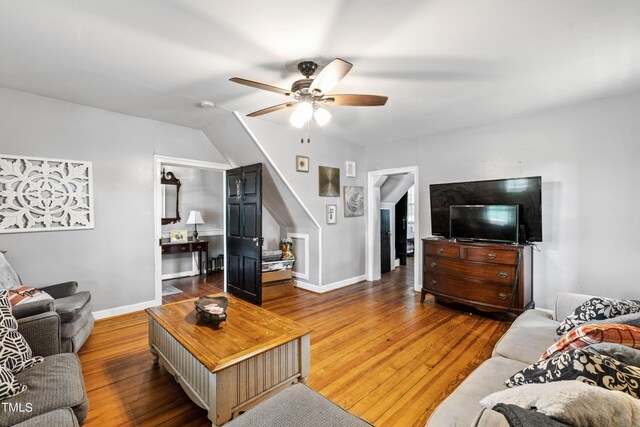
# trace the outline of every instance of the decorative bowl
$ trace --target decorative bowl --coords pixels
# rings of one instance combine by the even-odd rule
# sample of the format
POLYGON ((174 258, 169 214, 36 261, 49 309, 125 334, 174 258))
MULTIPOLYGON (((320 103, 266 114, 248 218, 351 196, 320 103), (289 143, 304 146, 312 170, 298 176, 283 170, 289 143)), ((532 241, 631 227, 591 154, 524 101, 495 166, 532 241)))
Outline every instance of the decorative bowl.
POLYGON ((228 299, 225 297, 219 297, 201 296, 198 300, 194 302, 198 320, 203 323, 208 324, 217 329, 219 327, 220 323, 226 320, 227 316, 226 310, 228 305, 228 299), (206 310, 205 307, 212 304, 217 305, 222 311, 220 314, 212 313, 206 310))

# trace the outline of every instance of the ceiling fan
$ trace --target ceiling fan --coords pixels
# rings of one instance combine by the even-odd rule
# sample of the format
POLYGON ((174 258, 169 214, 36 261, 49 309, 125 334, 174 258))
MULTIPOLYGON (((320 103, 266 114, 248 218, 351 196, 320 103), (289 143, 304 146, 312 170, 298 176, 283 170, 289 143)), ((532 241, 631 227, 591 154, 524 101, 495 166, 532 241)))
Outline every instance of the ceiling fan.
POLYGON ((311 78, 319 66, 316 62, 309 60, 300 62, 297 67, 300 73, 305 77, 294 82, 290 90, 267 84, 237 77, 232 77, 230 81, 248 86, 281 94, 293 98, 288 102, 276 105, 253 112, 246 116, 255 117, 285 109, 295 107, 294 111, 290 118, 290 123, 299 129, 313 118, 318 125, 323 126, 330 120, 331 116, 328 110, 321 106, 326 105, 355 106, 385 106, 388 97, 384 96, 361 94, 327 94, 332 88, 348 74, 353 65, 346 61, 336 58, 325 67, 315 78, 311 78))

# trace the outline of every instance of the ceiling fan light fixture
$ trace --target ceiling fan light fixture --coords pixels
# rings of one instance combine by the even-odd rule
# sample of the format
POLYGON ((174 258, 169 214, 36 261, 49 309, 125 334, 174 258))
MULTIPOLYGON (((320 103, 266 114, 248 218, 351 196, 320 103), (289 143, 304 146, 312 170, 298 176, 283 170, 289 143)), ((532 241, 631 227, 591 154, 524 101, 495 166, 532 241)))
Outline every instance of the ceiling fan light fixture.
POLYGON ((315 122, 321 127, 325 125, 330 121, 331 117, 331 116, 330 112, 326 109, 321 107, 317 107, 314 113, 313 117, 315 122))
POLYGON ((299 102, 291 116, 289 121, 295 128, 300 128, 312 118, 313 114, 313 109, 312 105, 308 102, 299 102))

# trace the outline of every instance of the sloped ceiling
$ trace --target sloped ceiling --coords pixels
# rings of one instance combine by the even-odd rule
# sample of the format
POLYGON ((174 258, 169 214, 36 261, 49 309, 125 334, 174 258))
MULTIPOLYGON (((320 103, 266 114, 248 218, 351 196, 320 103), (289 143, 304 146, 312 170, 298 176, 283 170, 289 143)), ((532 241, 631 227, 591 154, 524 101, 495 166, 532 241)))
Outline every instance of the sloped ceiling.
MULTIPOLYGON (((335 88, 336 93, 370 93, 390 96, 386 107, 368 108, 332 107, 333 121, 322 131, 362 145, 387 142, 490 122, 540 110, 640 88, 640 1, 625 0, 443 0, 437 1, 291 0, 216 2, 208 0, 4 0, 0 4, 0 86, 200 129, 207 127, 208 112, 197 107, 198 101, 209 100, 226 109, 246 113, 285 101, 276 94, 254 90, 227 81, 229 77, 238 76, 287 87, 300 76, 295 70, 297 60, 311 58, 323 64, 338 56, 355 64, 351 73, 335 88)), ((255 119, 287 123, 288 112, 280 112, 255 119)))

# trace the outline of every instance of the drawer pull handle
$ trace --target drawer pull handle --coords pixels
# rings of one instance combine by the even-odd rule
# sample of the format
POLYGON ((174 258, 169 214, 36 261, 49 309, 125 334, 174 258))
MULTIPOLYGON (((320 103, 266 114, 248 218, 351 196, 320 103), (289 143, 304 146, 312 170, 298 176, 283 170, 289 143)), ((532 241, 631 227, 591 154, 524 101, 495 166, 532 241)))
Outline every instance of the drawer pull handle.
POLYGON ((183 247, 181 247, 180 249, 181 251, 185 251, 189 248, 183 247))
POLYGON ((444 253, 444 248, 440 247, 437 249, 437 253, 440 254, 444 253))
POLYGON ((499 293, 498 295, 498 299, 502 300, 506 300, 507 298, 507 294, 505 293, 499 293))
POLYGON ((431 268, 437 268, 437 263, 435 262, 431 262, 430 265, 431 268))
POLYGON ((488 255, 487 253, 487 258, 491 260, 495 259, 497 255, 493 253, 489 253, 488 255))
POLYGON ((438 284, 436 280, 432 279, 431 281, 431 285, 433 286, 437 286, 437 284, 438 284))
POLYGON ((503 278, 504 278, 508 277, 508 273, 502 271, 498 273, 498 277, 503 278))

